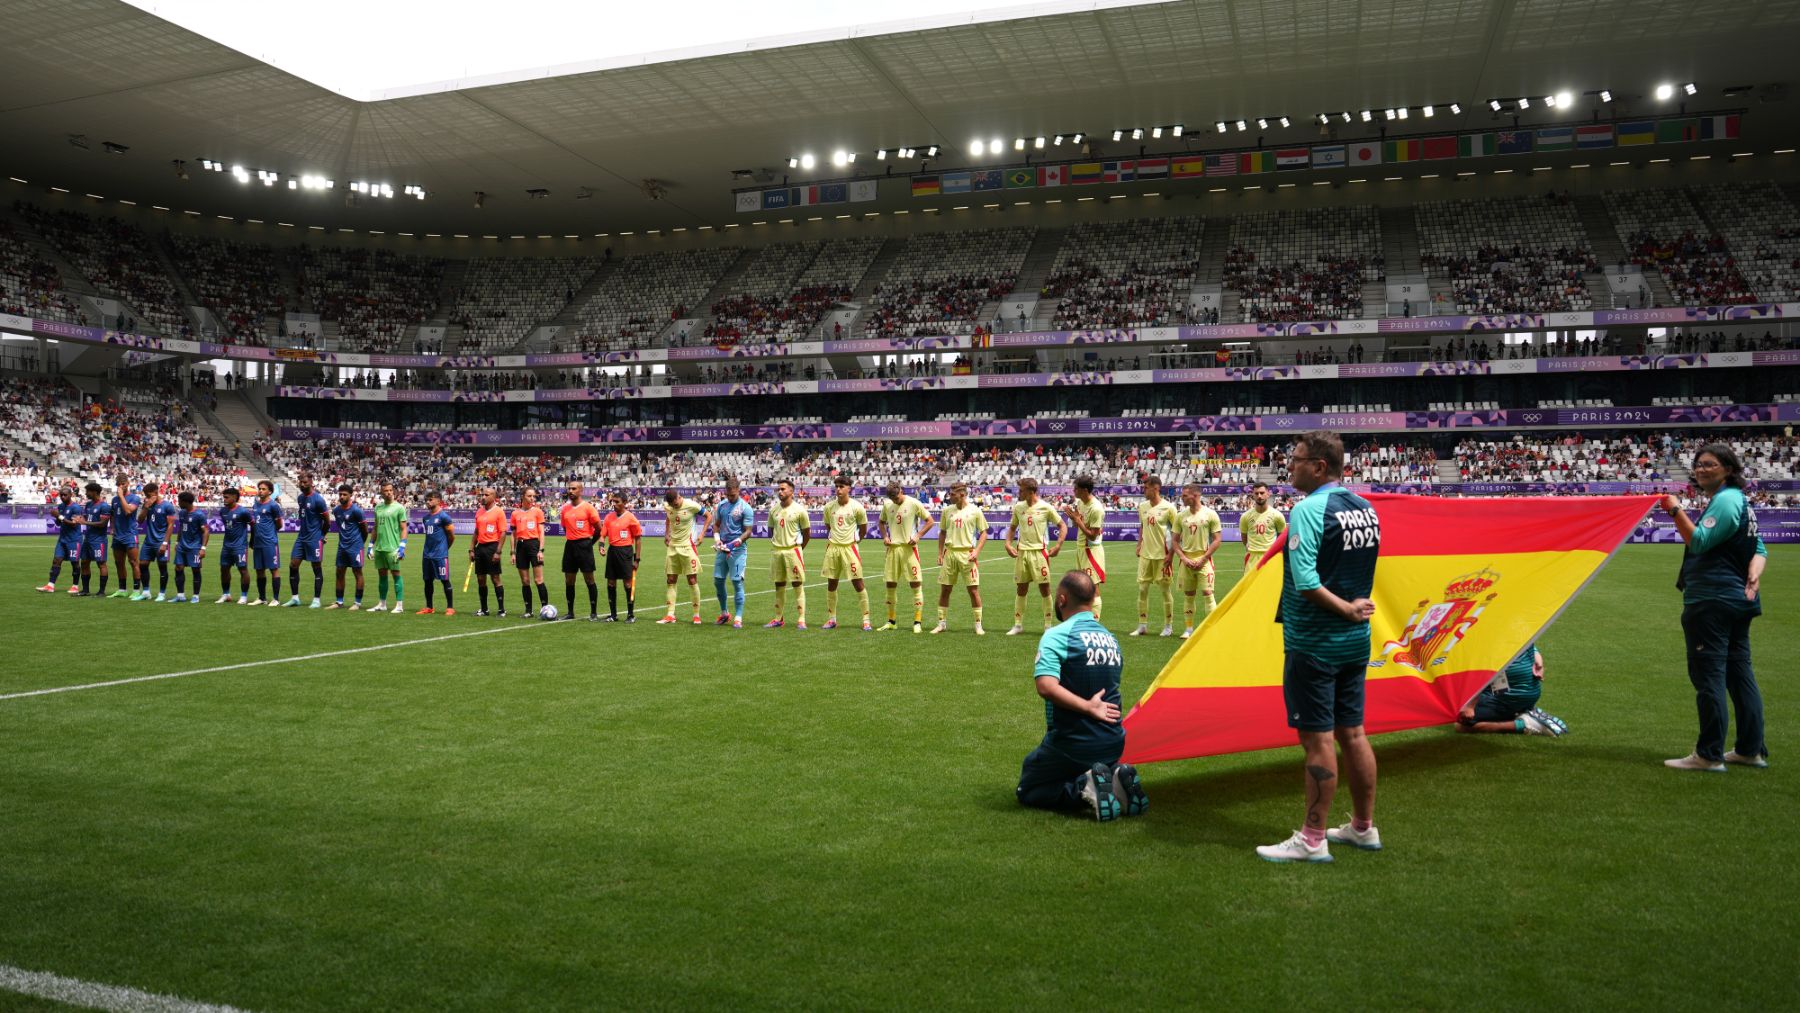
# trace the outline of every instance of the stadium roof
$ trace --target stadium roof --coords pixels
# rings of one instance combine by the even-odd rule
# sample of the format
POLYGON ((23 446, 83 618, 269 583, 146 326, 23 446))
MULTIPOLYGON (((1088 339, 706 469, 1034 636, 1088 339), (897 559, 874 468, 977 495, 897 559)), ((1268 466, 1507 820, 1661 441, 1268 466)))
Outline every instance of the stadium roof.
MULTIPOLYGON (((1699 82, 1690 112, 1745 109, 1745 146, 1791 146, 1797 121, 1782 84, 1800 21, 1800 0, 1652 5, 1578 0, 1393 0, 1355 5, 1316 0, 1256 4, 1211 0, 1147 4, 1061 4, 948 23, 869 28, 818 27, 804 40, 733 42, 726 31, 695 35, 703 52, 634 59, 603 47, 597 64, 492 72, 490 81, 370 89, 397 96, 361 102, 117 0, 0 0, 0 119, 7 174, 39 184, 216 214, 365 230, 582 234, 732 223, 732 188, 842 177, 827 158, 835 147, 859 152, 857 173, 876 173, 875 149, 941 144, 940 168, 965 167, 971 137, 1003 137, 1011 160, 1010 138, 1084 131, 1097 136, 1097 155, 1136 155, 1139 142, 1109 143, 1112 128, 1185 123, 1190 137, 1149 148, 1170 151, 1319 140, 1318 112, 1459 101, 1464 112, 1432 121, 1442 129, 1510 128, 1513 113, 1495 118, 1486 99, 1573 92, 1577 108, 1543 115, 1540 101, 1523 122, 1579 122, 1592 114, 1598 88, 1613 91, 1612 114, 1673 115, 1681 98, 1658 103, 1649 94, 1658 82, 1699 82), (335 193, 290 192, 201 171, 201 158, 289 175, 315 174, 336 180, 335 193), (1214 120, 1287 116, 1293 126, 1215 138, 1203 128, 1214 120), (391 183, 396 197, 346 207, 343 188, 352 180, 391 183), (814 172, 788 171, 785 160, 804 151, 820 156, 814 172), (403 199, 405 184, 425 186, 429 200, 403 199), (178 180, 172 161, 186 161, 188 180, 178 180)), ((521 13, 497 4, 486 20, 462 24, 463 47, 481 47, 488 23, 521 13)), ((890 183, 870 210, 904 204, 903 186, 890 183)), ((1379 120, 1341 126, 1343 139, 1372 135, 1379 120)), ((387 34, 391 50, 438 45, 387 34)), ((358 30, 357 20, 325 17, 345 36, 358 30)), ((461 69, 463 56, 447 52, 442 65, 461 69)), ((889 159, 898 177, 916 166, 889 159)))

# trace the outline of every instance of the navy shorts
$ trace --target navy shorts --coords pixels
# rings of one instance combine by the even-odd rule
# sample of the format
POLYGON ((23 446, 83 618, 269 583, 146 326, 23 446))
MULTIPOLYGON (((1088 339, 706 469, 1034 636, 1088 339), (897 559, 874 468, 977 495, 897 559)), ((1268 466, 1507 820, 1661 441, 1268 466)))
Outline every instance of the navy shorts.
POLYGON ((425 580, 430 581, 434 580, 445 581, 450 580, 450 567, 448 557, 440 559, 422 558, 422 573, 425 580))
POLYGON ((145 541, 140 548, 139 559, 143 562, 167 562, 170 555, 163 549, 164 543, 160 541, 145 541))
POLYGON ((1491 688, 1486 688, 1478 695, 1474 702, 1473 722, 1511 722, 1536 706, 1536 697, 1526 700, 1504 694, 1498 693, 1491 688))
POLYGON ((248 566, 249 556, 248 548, 243 546, 234 547, 226 546, 218 557, 221 568, 228 569, 232 568, 243 569, 248 566))
POLYGON ((1326 666, 1308 656, 1291 651, 1286 654, 1283 675, 1283 691, 1290 727, 1302 732, 1316 733, 1360 726, 1364 723, 1364 689, 1367 667, 1366 658, 1334 666, 1326 666))
POLYGON ((364 565, 364 550, 360 549, 354 553, 348 552, 344 547, 340 546, 337 551, 335 565, 339 569, 362 570, 364 565))
POLYGON ((254 570, 274 570, 279 568, 279 545, 253 545, 254 570))
POLYGON ((1083 805, 1076 788, 1076 779, 1089 770, 1094 762, 1102 762, 1110 766, 1116 764, 1122 752, 1123 742, 1121 737, 1119 748, 1087 760, 1080 759, 1043 742, 1024 758, 1015 795, 1020 803, 1029 807, 1068 811, 1078 809, 1083 805))
POLYGON ((53 559, 60 562, 66 560, 73 561, 79 558, 81 551, 81 541, 68 541, 59 539, 54 547, 53 559))
POLYGON ((80 553, 80 560, 105 563, 107 559, 107 544, 103 541, 84 541, 81 546, 80 553))
POLYGON ((137 550, 137 544, 135 539, 128 541, 113 540, 113 551, 116 556, 124 557, 137 550))
POLYGON ((191 568, 200 566, 200 547, 191 548, 183 546, 178 546, 175 551, 174 558, 174 565, 179 568, 187 567, 191 568))
POLYGON ((321 563, 323 559, 323 537, 312 539, 297 539, 290 550, 290 561, 298 561, 310 563, 321 563))

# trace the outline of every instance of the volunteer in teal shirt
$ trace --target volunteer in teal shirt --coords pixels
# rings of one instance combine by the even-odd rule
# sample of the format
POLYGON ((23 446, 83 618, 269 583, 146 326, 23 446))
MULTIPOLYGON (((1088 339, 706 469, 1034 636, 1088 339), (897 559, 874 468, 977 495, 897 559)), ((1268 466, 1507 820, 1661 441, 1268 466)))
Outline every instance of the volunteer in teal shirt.
POLYGON ((1692 462, 1692 479, 1710 501, 1698 522, 1689 519, 1674 496, 1664 496, 1663 504, 1686 543, 1677 586, 1683 593, 1682 625, 1686 641, 1688 674, 1696 692, 1700 731, 1692 754, 1664 762, 1674 769, 1722 772, 1728 763, 1760 768, 1768 765, 1762 701, 1752 665, 1749 631, 1751 621, 1762 613, 1759 583, 1768 555, 1758 533, 1756 514, 1744 495, 1742 469, 1736 453, 1722 443, 1701 447, 1692 462), (1727 697, 1736 716, 1737 734, 1733 750, 1724 751, 1728 728, 1727 697))

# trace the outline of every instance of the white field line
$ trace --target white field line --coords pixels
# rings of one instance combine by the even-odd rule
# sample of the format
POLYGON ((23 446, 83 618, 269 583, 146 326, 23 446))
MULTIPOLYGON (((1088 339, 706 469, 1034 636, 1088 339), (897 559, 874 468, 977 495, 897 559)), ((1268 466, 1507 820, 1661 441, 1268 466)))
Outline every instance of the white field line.
POLYGON ((159 995, 125 987, 93 983, 44 972, 37 972, 0 964, 0 990, 112 1013, 244 1013, 236 1007, 197 1002, 177 997, 159 995))

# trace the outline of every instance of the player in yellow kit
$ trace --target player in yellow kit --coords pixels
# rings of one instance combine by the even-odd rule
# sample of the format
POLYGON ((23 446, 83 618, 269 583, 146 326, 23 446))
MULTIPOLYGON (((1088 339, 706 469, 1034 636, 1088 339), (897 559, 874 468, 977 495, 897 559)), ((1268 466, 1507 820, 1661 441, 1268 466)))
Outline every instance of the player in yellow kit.
POLYGON ((1182 638, 1187 639, 1194 632, 1195 592, 1203 587, 1207 614, 1216 609, 1214 555, 1222 543, 1222 524, 1217 512, 1203 503, 1199 484, 1191 483, 1184 488, 1182 496, 1185 509, 1176 515, 1177 553, 1183 570, 1181 584, 1184 601, 1185 628, 1182 638))
POLYGON ((1240 514, 1239 525, 1245 548, 1245 567, 1247 571, 1254 561, 1261 558, 1274 543, 1277 537, 1285 531, 1286 523, 1284 516, 1270 504, 1270 491, 1267 483, 1259 482, 1252 487, 1253 508, 1240 514))
POLYGON ((1028 588, 1033 582, 1038 585, 1043 602, 1045 630, 1054 626, 1050 593, 1050 559, 1058 554, 1067 535, 1068 526, 1054 507, 1039 498, 1037 480, 1025 476, 1018 481, 1018 499, 1014 506, 1006 533, 1005 548, 1014 559, 1014 582, 1016 586, 1014 622, 1007 635, 1018 635, 1024 632, 1023 617, 1028 588), (1048 545, 1047 535, 1051 524, 1057 528, 1055 546, 1048 545))
POLYGON ((656 622, 661 625, 674 624, 679 581, 684 575, 691 592, 694 624, 700 624, 701 600, 699 584, 698 538, 694 530, 694 518, 705 510, 699 502, 684 497, 676 490, 671 488, 665 492, 665 551, 666 609, 665 616, 656 622))
POLYGON ((835 497, 824 507, 824 517, 829 533, 828 545, 823 568, 827 583, 827 599, 828 617, 823 629, 836 629, 837 589, 840 579, 850 579, 859 597, 862 614, 862 630, 873 631, 870 619, 869 598, 863 578, 863 568, 858 544, 867 530, 867 515, 865 506, 850 497, 851 483, 848 477, 840 476, 834 482, 835 497))
POLYGON ((777 483, 778 504, 770 510, 768 519, 771 542, 771 578, 774 585, 775 617, 763 628, 778 629, 785 625, 785 589, 790 586, 794 589, 798 630, 806 631, 804 550, 810 539, 811 516, 806 507, 794 500, 792 481, 782 480, 777 483))
POLYGON ((1138 623, 1129 636, 1142 636, 1148 633, 1148 603, 1151 586, 1160 586, 1165 624, 1161 632, 1163 637, 1172 636, 1173 608, 1171 585, 1173 559, 1169 552, 1169 535, 1176 512, 1175 504, 1162 498, 1160 478, 1148 475, 1144 481, 1144 498, 1137 507, 1140 524, 1137 546, 1137 601, 1138 623))
POLYGON ((1074 502, 1063 505, 1063 513, 1082 538, 1076 570, 1088 574, 1095 586, 1095 595, 1091 611, 1097 620, 1101 617, 1102 593, 1106 580, 1106 563, 1104 543, 1104 506, 1093 496, 1094 480, 1090 475, 1080 475, 1073 482, 1074 502))
POLYGON ((923 604, 922 573, 918 544, 934 524, 927 509, 915 498, 905 494, 898 482, 887 485, 878 520, 878 530, 885 547, 884 577, 887 590, 887 621, 882 630, 896 629, 896 592, 899 583, 906 582, 912 590, 914 607, 913 633, 922 633, 923 604))
POLYGON ((931 632, 935 634, 947 632, 947 610, 954 585, 959 578, 965 579, 974 617, 973 633, 979 636, 985 633, 982 623, 983 608, 979 588, 979 558, 988 536, 986 515, 980 508, 968 502, 966 483, 958 482, 951 487, 949 504, 944 509, 938 524, 939 532, 938 566, 940 571, 939 583, 938 622, 931 632))

